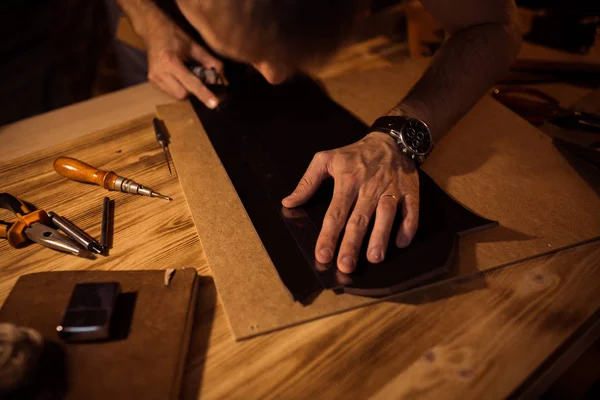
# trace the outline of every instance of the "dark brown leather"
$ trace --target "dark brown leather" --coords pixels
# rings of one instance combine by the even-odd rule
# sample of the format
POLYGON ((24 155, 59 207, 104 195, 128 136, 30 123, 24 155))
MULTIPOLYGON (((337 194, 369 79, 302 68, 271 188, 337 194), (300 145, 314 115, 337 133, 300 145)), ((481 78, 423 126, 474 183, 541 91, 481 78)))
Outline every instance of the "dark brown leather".
POLYGON ((194 268, 178 269, 167 288, 163 284, 164 271, 74 271, 37 273, 20 277, 0 311, 0 321, 37 329, 45 339, 45 349, 36 378, 44 382, 35 381, 12 398, 118 399, 178 399, 195 306, 197 285, 197 274, 194 268), (59 340, 56 330, 75 284, 83 282, 116 281, 120 283, 122 291, 115 310, 113 340, 93 343, 65 343, 59 340), (133 305, 133 312, 129 327, 127 316, 133 305), (52 393, 50 397, 39 397, 44 394, 52 393))
POLYGON ((227 75, 230 85, 222 95, 225 100, 217 111, 209 110, 196 100, 192 102, 205 129, 281 278, 295 300, 308 304, 318 289, 329 289, 368 296, 382 296, 407 289, 450 272, 452 254, 457 233, 495 225, 495 223, 475 215, 451 199, 425 174, 419 171, 421 187, 420 228, 412 245, 406 249, 398 249, 394 244, 395 235, 391 235, 391 242, 384 262, 375 266, 367 262, 363 248, 356 272, 350 275, 341 274, 333 264, 323 271, 315 264, 314 249, 319 231, 333 192, 333 181, 326 181, 312 199, 299 211, 283 210, 280 203, 296 186, 316 152, 341 147, 359 140, 368 132, 368 127, 328 97, 314 81, 304 76, 299 76, 281 85, 271 86, 254 71, 235 65, 227 65, 227 75))

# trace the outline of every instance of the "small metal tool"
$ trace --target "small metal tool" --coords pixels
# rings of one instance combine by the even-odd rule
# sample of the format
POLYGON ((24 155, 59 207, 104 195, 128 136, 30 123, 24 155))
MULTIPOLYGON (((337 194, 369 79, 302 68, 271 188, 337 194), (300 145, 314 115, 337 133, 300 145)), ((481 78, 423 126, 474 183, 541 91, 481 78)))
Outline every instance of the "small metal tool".
POLYGON ((107 256, 110 247, 110 243, 111 219, 112 212, 111 211, 111 201, 109 197, 104 197, 103 202, 102 229, 101 227, 101 244, 104 256, 107 256))
POLYGON ((87 253, 75 243, 54 229, 40 223, 34 223, 25 231, 28 239, 51 249, 72 254, 78 256, 87 257, 89 253, 87 253))
POLYGON ((165 158, 170 174, 172 174, 169 160, 170 158, 170 152, 168 148, 169 142, 168 137, 165 126, 164 127, 164 122, 157 118, 153 118, 153 122, 156 138, 163 151, 165 158))
POLYGON ((198 65, 191 65, 187 68, 191 71, 190 72, 200 79, 205 85, 225 85, 226 83, 222 77, 219 74, 214 67, 208 68, 198 65))
POLYGON ((68 178, 76 181, 95 184, 109 190, 119 191, 132 194, 137 194, 150 197, 156 197, 170 201, 172 198, 163 195, 141 185, 133 181, 118 175, 112 171, 103 171, 89 165, 79 160, 68 157, 60 157, 54 161, 54 168, 56 172, 68 178))
POLYGON ((49 212, 48 214, 53 224, 63 231, 71 238, 77 242, 82 245, 90 251, 97 254, 102 254, 102 248, 100 244, 92 237, 80 228, 67 219, 58 215, 54 212, 49 212))

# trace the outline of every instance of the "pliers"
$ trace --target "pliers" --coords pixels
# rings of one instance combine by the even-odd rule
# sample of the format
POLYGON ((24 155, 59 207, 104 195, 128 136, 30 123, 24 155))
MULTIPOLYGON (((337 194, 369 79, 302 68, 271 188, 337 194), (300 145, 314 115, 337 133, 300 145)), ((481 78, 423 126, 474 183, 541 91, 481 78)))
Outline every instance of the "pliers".
POLYGON ((11 211, 16 214, 17 220, 11 223, 0 220, 0 238, 6 238, 11 246, 18 247, 25 243, 29 240, 55 250, 64 252, 71 253, 77 256, 86 256, 86 251, 79 246, 75 241, 61 234, 50 226, 52 223, 50 218, 46 212, 42 210, 30 210, 28 206, 21 200, 14 196, 7 193, 0 193, 0 207, 11 211))

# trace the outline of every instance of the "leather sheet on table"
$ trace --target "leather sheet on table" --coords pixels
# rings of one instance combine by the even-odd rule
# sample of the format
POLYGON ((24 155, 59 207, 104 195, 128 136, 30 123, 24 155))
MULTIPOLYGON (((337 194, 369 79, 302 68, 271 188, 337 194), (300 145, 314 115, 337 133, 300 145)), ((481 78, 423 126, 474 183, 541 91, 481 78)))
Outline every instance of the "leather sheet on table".
MULTIPOLYGON (((216 113, 195 100, 194 107, 281 279, 295 300, 308 304, 317 292, 324 289, 333 289, 339 292, 378 297, 392 294, 449 273, 452 266, 452 256, 457 234, 492 226, 493 222, 477 216, 462 207, 448 196, 424 172, 419 172, 421 197, 419 230, 412 244, 406 249, 396 248, 392 234, 385 261, 376 265, 368 262, 363 247, 355 273, 348 275, 340 273, 334 265, 321 265, 313 258, 316 240, 333 193, 333 180, 327 181, 307 204, 299 209, 288 210, 281 206, 281 200, 293 190, 316 152, 345 146, 362 139, 369 128, 330 99, 314 81, 305 76, 299 76, 281 85, 271 86, 253 71, 241 71, 242 77, 235 79, 227 91, 224 102, 216 113)), ((394 230, 399 226, 401 216, 398 212, 394 230)))

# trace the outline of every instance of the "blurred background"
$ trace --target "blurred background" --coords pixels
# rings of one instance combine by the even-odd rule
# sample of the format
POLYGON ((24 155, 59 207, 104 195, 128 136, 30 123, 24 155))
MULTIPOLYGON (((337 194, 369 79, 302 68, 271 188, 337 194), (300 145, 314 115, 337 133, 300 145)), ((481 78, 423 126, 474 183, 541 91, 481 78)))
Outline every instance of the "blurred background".
MULTIPOLYGON (((1 0, 0 5, 0 125, 12 122, 145 81, 147 72, 143 44, 119 9, 114 0, 1 0)), ((594 88, 600 86, 600 10, 600 2, 585 0, 519 0, 520 24, 526 41, 512 72, 500 83, 517 84, 534 84, 561 82, 575 87, 594 88)), ((319 72, 319 76, 326 77, 357 69, 379 68, 399 58, 414 59, 431 57, 444 40, 445 33, 418 1, 379 0, 374 2, 371 15, 354 39, 354 45, 344 50, 319 72)), ((566 102, 574 101, 583 91, 565 90, 566 102)))

